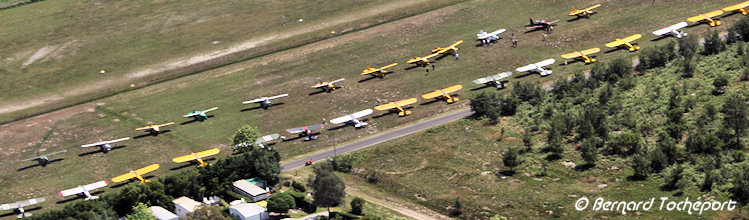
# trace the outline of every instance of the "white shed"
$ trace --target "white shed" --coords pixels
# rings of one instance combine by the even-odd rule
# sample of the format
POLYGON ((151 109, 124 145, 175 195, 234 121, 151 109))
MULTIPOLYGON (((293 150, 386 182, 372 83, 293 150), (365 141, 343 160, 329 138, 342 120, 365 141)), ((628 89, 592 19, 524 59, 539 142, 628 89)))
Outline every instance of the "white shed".
POLYGON ((149 209, 154 217, 159 220, 177 220, 178 218, 179 217, 175 214, 159 206, 150 206, 149 209))
POLYGON ((264 189, 246 180, 238 180, 233 183, 233 190, 238 193, 249 198, 255 202, 264 200, 268 197, 268 192, 264 189))
POLYGON ((202 203, 200 203, 187 197, 181 196, 183 197, 178 198, 174 200, 173 201, 175 208, 174 210, 176 214, 180 218, 185 218, 189 212, 190 213, 191 213, 195 211, 202 203))
POLYGON ((243 220, 265 220, 270 219, 268 213, 266 209, 254 203, 243 203, 231 206, 230 205, 229 211, 231 216, 236 219, 243 220))

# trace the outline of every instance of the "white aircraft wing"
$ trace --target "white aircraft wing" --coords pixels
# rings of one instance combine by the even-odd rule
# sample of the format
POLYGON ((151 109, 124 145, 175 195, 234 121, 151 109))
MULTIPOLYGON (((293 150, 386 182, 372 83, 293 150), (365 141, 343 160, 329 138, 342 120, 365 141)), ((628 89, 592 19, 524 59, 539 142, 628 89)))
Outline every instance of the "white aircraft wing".
POLYGON ((546 59, 548 60, 541 61, 537 63, 534 64, 539 67, 543 67, 548 66, 556 62, 555 61, 554 59, 546 59))
POLYGON ((528 64, 530 65, 523 66, 516 69, 517 72, 525 72, 533 70, 537 68, 535 64, 528 64))
POLYGON ((681 22, 668 27, 666 27, 664 28, 653 32, 654 35, 658 35, 658 36, 670 33, 677 30, 685 27, 689 25, 688 24, 687 22, 681 22))
POLYGON ((300 133, 305 131, 304 127, 297 127, 299 128, 295 128, 287 129, 286 131, 293 134, 296 133, 300 133))
POLYGON ((244 104, 248 104, 260 102, 264 101, 269 98, 263 97, 260 98, 254 99, 255 100, 245 101, 241 103, 244 104))
POLYGON ((289 96, 287 95, 289 94, 287 94, 283 94, 279 95, 266 98, 269 100, 280 98, 289 96))
POLYGON ((502 33, 506 31, 506 29, 500 29, 491 33, 488 34, 490 35, 497 35, 502 33))
POLYGON ((104 187, 106 187, 108 183, 106 182, 108 181, 101 181, 93 183, 87 185, 75 187, 70 189, 64 190, 59 192, 59 196, 60 195, 64 197, 72 195, 74 195, 82 193, 85 191, 89 191, 104 187))
POLYGON ((117 140, 101 141, 96 143, 84 145, 80 146, 82 147, 89 147, 98 146, 106 144, 114 143, 127 140, 131 138, 127 137, 124 137, 126 138, 115 139, 117 140))
POLYGON ((14 209, 21 207, 32 205, 44 202, 45 200, 44 196, 39 198, 36 198, 27 200, 19 201, 12 203, 11 203, 0 205, 0 209, 4 210, 2 211, 14 209))
POLYGON ((357 118, 363 117, 369 115, 373 113, 373 110, 371 109, 367 109, 355 113, 337 118, 330 120, 331 123, 335 124, 339 124, 347 122, 357 118))

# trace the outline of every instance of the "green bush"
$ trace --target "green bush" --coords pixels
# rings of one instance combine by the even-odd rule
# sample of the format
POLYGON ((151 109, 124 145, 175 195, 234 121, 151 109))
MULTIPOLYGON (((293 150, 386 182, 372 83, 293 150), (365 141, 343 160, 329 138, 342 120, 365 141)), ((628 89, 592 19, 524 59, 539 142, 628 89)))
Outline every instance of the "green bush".
POLYGON ((294 181, 293 180, 292 184, 291 184, 295 191, 300 192, 306 192, 306 186, 305 188, 304 184, 294 181))
POLYGON ((350 203, 351 209, 351 213, 357 215, 362 215, 363 213, 363 208, 365 204, 365 200, 358 197, 354 197, 350 203))
POLYGON ((267 205, 268 211, 278 213, 284 213, 288 212, 289 209, 292 209, 296 207, 295 198, 290 195, 287 193, 279 192, 281 193, 276 193, 272 195, 268 198, 268 202, 267 205))

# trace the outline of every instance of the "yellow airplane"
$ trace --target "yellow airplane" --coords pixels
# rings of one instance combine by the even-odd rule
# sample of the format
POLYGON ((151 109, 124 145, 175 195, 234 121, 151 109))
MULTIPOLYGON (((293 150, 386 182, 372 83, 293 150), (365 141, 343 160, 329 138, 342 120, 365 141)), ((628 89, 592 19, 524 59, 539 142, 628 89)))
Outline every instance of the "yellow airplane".
POLYGON ((144 179, 141 175, 157 170, 159 168, 159 164, 153 164, 148 166, 147 166, 137 170, 131 170, 129 173, 112 178, 112 182, 122 182, 130 179, 135 178, 139 179, 142 183, 150 182, 150 180, 144 179))
POLYGON ((417 98, 411 98, 409 99, 401 100, 396 102, 392 102, 390 103, 377 106, 374 107, 374 109, 382 111, 387 110, 396 109, 400 112, 397 114, 400 116, 405 116, 411 114, 411 111, 405 110, 404 111, 403 106, 409 105, 417 102, 417 98))
POLYGON ((432 53, 437 54, 442 54, 446 53, 452 55, 457 55, 458 48, 456 47, 459 45, 464 41, 462 40, 460 40, 456 42, 447 47, 443 48, 437 46, 436 45, 432 51, 432 53))
POLYGON ((727 12, 732 11, 737 11, 743 14, 743 15, 747 15, 747 14, 749 11, 743 8, 749 7, 749 1, 746 1, 741 3, 727 7, 723 8, 722 10, 727 12))
POLYGON ((334 84, 345 80, 345 78, 341 78, 330 82, 321 82, 311 87, 314 88, 320 88, 327 92, 329 92, 334 91, 337 87, 334 86, 334 84))
POLYGON ((414 58, 407 61, 408 64, 412 64, 415 63, 419 66, 426 66, 432 62, 428 59, 430 59, 440 54, 437 53, 433 53, 424 57, 414 57, 414 58))
POLYGON ((372 74, 381 77, 381 78, 385 76, 388 72, 389 71, 385 71, 385 69, 398 65, 398 63, 394 63, 392 64, 378 68, 373 68, 368 66, 361 74, 361 75, 365 75, 372 74))
POLYGON ((585 50, 581 51, 577 51, 561 55, 561 57, 565 58, 566 59, 578 59, 578 58, 585 62, 586 64, 589 63, 594 62, 597 60, 588 56, 588 55, 600 52, 600 48, 592 48, 585 50))
POLYGON ((581 17, 590 18, 591 15, 595 13, 592 10, 601 6, 601 4, 598 4, 581 10, 577 10, 573 8, 569 15, 570 16, 576 16, 581 17))
POLYGON ((704 14, 701 14, 693 17, 687 18, 688 21, 693 22, 699 22, 704 20, 708 22, 710 26, 714 27, 720 25, 722 22, 712 18, 719 15, 723 14, 723 10, 717 10, 715 11, 704 14))
POLYGON ((606 47, 615 48, 623 45, 627 47, 629 51, 635 51, 639 49, 640 49, 640 47, 636 45, 632 45, 631 42, 635 40, 639 39, 643 36, 640 34, 636 34, 622 39, 616 39, 615 41, 605 44, 606 47))
POLYGON ((213 148, 215 149, 212 149, 196 153, 191 153, 187 155, 174 158, 173 157, 173 162, 178 163, 186 162, 196 160, 199 164, 200 167, 207 165, 201 158, 206 157, 218 154, 221 150, 217 148, 213 148))
POLYGON ((447 103, 452 103, 459 100, 459 98, 458 97, 450 96, 449 93, 455 92, 460 90, 464 87, 461 85, 456 85, 440 90, 434 90, 436 91, 426 94, 422 95, 422 98, 426 99, 430 99, 435 98, 445 99, 447 103))
POLYGON ((174 124, 174 122, 168 122, 170 123, 166 123, 157 125, 151 125, 143 127, 137 128, 134 130, 139 131, 140 131, 144 130, 149 132, 152 135, 156 135, 160 133, 160 128, 166 126, 174 124))

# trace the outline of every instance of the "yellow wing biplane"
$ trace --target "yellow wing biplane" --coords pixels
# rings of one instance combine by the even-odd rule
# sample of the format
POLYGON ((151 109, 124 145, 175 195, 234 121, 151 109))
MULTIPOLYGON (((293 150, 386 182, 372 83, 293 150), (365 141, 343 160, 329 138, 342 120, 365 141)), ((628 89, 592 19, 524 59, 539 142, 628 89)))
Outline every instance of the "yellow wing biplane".
POLYGON ((444 48, 436 46, 434 48, 432 51, 433 54, 446 54, 455 55, 457 59, 458 55, 459 56, 457 53, 458 49, 457 46, 461 44, 463 41, 464 40, 460 40, 444 48))
POLYGON ((378 68, 373 68, 368 66, 361 74, 362 75, 366 75, 370 74, 378 76, 382 78, 383 77, 390 72, 384 70, 397 65, 398 65, 398 63, 394 63, 392 64, 378 68))
POLYGON ((405 116, 411 114, 411 111, 406 110, 402 107, 408 105, 418 102, 416 98, 411 98, 409 99, 401 100, 396 102, 392 102, 390 103, 377 106, 374 107, 374 109, 382 111, 395 109, 398 110, 398 115, 401 116, 405 116))
POLYGON ((152 135, 158 135, 160 132, 160 128, 165 126, 172 125, 175 123, 173 122, 168 122, 170 123, 166 123, 157 125, 151 125, 143 127, 137 128, 134 130, 139 131, 147 131, 152 135))
POLYGON ((154 164, 147 166, 137 170, 131 170, 129 173, 112 178, 112 182, 122 182, 130 179, 135 178, 139 179, 142 183, 150 182, 150 180, 144 179, 142 175, 156 170, 159 168, 159 164, 154 164))
POLYGON ((636 40, 641 38, 643 36, 640 34, 636 34, 622 39, 616 39, 615 41, 605 44, 606 47, 615 48, 621 46, 625 46, 630 51, 635 51, 639 49, 640 49, 640 47, 636 45, 631 44, 632 41, 636 40))
POLYGON ((464 87, 461 85, 455 85, 450 87, 439 90, 434 90, 436 91, 426 94, 422 95, 422 98, 427 99, 438 98, 446 100, 447 103, 452 103, 459 100, 459 98, 458 97, 450 96, 449 93, 452 93, 460 90, 464 87))
POLYGON ((215 148, 213 149, 212 149, 196 153, 191 153, 187 155, 174 158, 173 157, 173 162, 177 163, 181 163, 195 160, 200 164, 198 165, 202 167, 208 164, 202 160, 202 158, 215 155, 219 153, 220 153, 220 149, 216 148, 215 148))
POLYGON ((573 16, 589 18, 592 14, 596 14, 592 10, 601 6, 601 4, 598 4, 584 9, 578 10, 572 8, 572 10, 569 14, 569 16, 573 16))
POLYGON ((345 78, 341 78, 330 82, 321 82, 311 87, 314 88, 320 88, 324 90, 326 92, 330 92, 340 87, 336 87, 334 84, 345 80, 345 78))
POLYGON ((600 48, 593 48, 581 51, 577 51, 561 55, 561 57, 562 57, 566 59, 579 59, 583 61, 587 64, 587 63, 591 63, 596 61, 597 60, 593 58, 589 56, 587 56, 595 53, 600 52, 600 48))
POLYGON ((744 2, 730 6, 724 8, 721 10, 728 12, 733 11, 737 11, 743 14, 743 15, 747 15, 748 12, 749 14, 749 11, 744 8, 749 7, 749 1, 746 1, 744 2))
POLYGON ((715 11, 704 14, 702 14, 688 18, 686 19, 691 22, 695 22, 706 21, 711 26, 716 27, 714 26, 719 26, 722 22, 712 18, 722 14, 724 10, 717 10, 715 11))
POLYGON ((414 58, 407 61, 408 64, 416 64, 419 66, 426 66, 430 64, 432 62, 428 59, 430 59, 440 54, 436 53, 434 53, 423 57, 414 57, 414 58))

